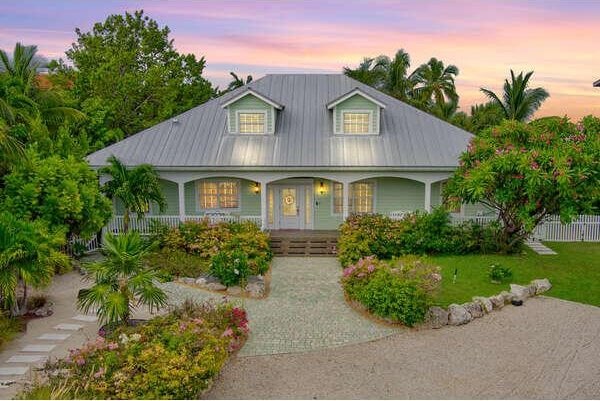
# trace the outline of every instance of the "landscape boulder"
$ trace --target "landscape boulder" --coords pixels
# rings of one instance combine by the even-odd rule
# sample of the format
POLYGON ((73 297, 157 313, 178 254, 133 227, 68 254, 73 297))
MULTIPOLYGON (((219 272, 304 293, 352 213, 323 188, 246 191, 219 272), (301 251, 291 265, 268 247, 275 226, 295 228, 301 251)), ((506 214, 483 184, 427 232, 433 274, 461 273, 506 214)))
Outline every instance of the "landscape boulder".
MULTIPOLYGON (((505 298, 502 293, 497 295, 491 296, 489 299, 494 309, 502 309, 505 304, 506 303, 505 298)), ((507 294, 511 295, 508 293, 507 293, 507 294)))
POLYGON ((426 317, 426 321, 429 326, 434 329, 440 328, 448 324, 449 316, 448 311, 442 308, 437 306, 429 307, 426 317))
POLYGON ((519 300, 523 301, 530 296, 530 292, 528 287, 523 286, 515 284, 510 284, 510 293, 513 294, 513 300, 519 300))
POLYGON ((476 302, 469 302, 462 305, 471 316, 473 318, 479 318, 483 316, 484 316, 484 314, 483 309, 481 304, 476 302))
POLYGON ((242 288, 239 286, 233 286, 227 288, 227 293, 233 295, 240 295, 242 292, 242 288))
POLYGON ((503 291, 498 295, 502 296, 503 300, 504 300, 504 304, 509 304, 512 300, 514 296, 513 294, 507 291, 503 291))
POLYGON ((455 304, 451 304, 448 308, 449 315, 448 324, 451 325, 456 326, 468 323, 473 319, 469 312, 461 305, 455 304))
POLYGON ((546 278, 542 279, 537 279, 532 281, 531 284, 534 287, 536 296, 537 295, 543 293, 551 289, 552 287, 550 281, 546 278))
POLYGON ((472 298, 473 302, 480 304, 484 313, 488 313, 492 312, 493 308, 493 304, 490 298, 478 296, 476 296, 472 298))
POLYGON ((228 288, 224 285, 220 283, 211 282, 207 284, 206 288, 213 291, 222 291, 228 288))

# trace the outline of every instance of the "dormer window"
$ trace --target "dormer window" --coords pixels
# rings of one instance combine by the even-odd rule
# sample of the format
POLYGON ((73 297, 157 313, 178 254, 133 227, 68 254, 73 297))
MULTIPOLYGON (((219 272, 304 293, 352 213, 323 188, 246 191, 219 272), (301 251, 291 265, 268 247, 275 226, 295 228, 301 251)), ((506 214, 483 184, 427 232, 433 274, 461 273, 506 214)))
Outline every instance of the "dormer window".
POLYGON ((371 123, 372 113, 370 112, 356 112, 343 112, 343 134, 366 134, 371 131, 372 121, 371 123))
POLYGON ((380 130, 381 111, 385 109, 386 105, 359 88, 355 89, 333 100, 326 105, 328 109, 333 111, 333 133, 339 135, 378 135, 380 130))
POLYGON ((238 132, 241 134, 264 134, 265 130, 266 112, 238 112, 238 121, 239 127, 238 132))
POLYGON ((227 110, 228 130, 230 134, 251 135, 255 135, 274 134, 277 118, 277 113, 284 109, 282 105, 251 88, 247 88, 221 105, 227 110))

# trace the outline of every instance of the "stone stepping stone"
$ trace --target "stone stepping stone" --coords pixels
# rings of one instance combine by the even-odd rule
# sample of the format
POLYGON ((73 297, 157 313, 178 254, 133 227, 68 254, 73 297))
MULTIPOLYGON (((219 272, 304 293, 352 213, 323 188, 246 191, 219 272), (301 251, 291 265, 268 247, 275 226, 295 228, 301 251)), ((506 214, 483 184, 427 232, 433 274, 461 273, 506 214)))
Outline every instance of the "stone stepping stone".
POLYGON ((84 315, 80 314, 73 317, 71 319, 80 321, 89 322, 95 322, 98 320, 97 316, 89 315, 84 315))
POLYGON ((28 372, 29 368, 28 366, 16 366, 12 367, 0 367, 0 376, 15 376, 22 375, 28 372))
POLYGON ((48 358, 44 355, 35 354, 31 354, 29 355, 15 355, 9 358, 6 362, 11 363, 32 363, 43 362, 48 358))
POLYGON ((55 344, 30 344, 21 349, 21 352, 49 352, 53 350, 56 346, 55 344))
POLYGON ((61 340, 59 341, 65 340, 72 335, 69 333, 46 333, 36 338, 39 340, 61 340))
POLYGON ((78 324, 63 323, 55 326, 54 325, 54 329, 59 330, 76 331, 81 329, 85 326, 78 324))

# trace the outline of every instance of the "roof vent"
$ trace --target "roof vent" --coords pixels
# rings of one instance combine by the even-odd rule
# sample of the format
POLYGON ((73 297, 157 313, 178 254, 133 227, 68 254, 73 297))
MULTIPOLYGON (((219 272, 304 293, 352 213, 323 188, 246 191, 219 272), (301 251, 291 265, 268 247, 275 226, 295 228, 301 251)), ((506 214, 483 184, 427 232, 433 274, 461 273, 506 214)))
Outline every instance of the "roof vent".
POLYGON ((172 124, 178 124, 179 122, 180 121, 176 118, 174 118, 171 120, 172 124))

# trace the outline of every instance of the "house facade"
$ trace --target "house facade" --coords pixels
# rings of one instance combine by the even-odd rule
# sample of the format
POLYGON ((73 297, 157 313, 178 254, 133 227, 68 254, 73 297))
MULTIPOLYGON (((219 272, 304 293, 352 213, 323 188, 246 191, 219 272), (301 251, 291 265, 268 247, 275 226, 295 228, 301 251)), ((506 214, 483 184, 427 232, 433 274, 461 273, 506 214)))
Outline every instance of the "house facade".
MULTIPOLYGON (((92 166, 98 168, 107 164, 107 159, 113 154, 129 167, 144 163, 153 164, 160 176, 168 207, 162 212, 150 204, 149 215, 163 215, 182 221, 203 216, 221 216, 255 221, 264 229, 336 229, 350 213, 380 213, 394 215, 416 210, 429 210, 440 203, 443 185, 457 166, 460 153, 465 150, 472 135, 454 126, 341 74, 283 74, 266 76, 90 155, 88 159, 92 166)), ((474 214, 478 211, 462 209, 456 213, 474 214)), ((115 202, 116 214, 122 214, 122 207, 115 202)))

